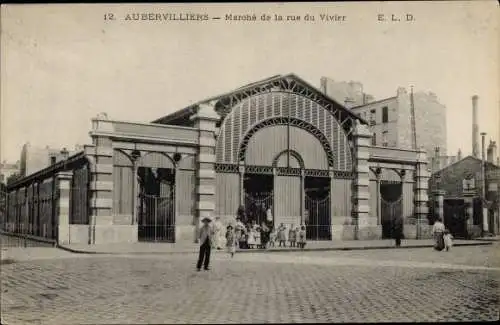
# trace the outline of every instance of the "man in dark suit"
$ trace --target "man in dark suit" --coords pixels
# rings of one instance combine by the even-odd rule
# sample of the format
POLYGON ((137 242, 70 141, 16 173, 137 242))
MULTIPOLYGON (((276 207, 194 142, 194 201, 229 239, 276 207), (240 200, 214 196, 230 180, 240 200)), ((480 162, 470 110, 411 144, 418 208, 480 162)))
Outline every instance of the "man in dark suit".
POLYGON ((401 216, 397 216, 393 222, 393 235, 395 240, 396 246, 396 247, 400 247, 401 245, 401 240, 403 236, 403 220, 401 216))
POLYGON ((211 219, 207 217, 202 219, 203 226, 200 229, 199 235, 199 239, 200 247, 199 256, 197 264, 197 271, 200 271, 203 264, 205 270, 209 270, 210 257, 211 251, 212 242, 214 239, 214 231, 211 226, 211 219))

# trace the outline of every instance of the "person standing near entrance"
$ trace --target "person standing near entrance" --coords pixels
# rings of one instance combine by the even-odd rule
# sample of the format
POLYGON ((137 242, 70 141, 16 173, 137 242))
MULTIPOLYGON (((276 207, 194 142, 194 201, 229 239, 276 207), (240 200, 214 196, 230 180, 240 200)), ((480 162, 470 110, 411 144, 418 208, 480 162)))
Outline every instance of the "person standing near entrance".
POLYGON ((219 216, 216 216, 214 224, 214 228, 215 234, 214 243, 216 247, 215 247, 217 250, 221 250, 224 245, 223 240, 224 242, 223 226, 219 216))
POLYGON ((203 264, 205 270, 209 270, 210 257, 211 251, 212 242, 214 239, 214 232, 210 224, 212 219, 206 217, 202 219, 203 224, 200 230, 199 238, 200 246, 199 256, 197 264, 197 271, 200 271, 203 264))
POLYGON ((396 247, 400 247, 401 245, 401 240, 403 236, 403 218, 400 216, 396 216, 393 223, 393 236, 395 240, 396 247))
POLYGON ((444 250, 444 238, 445 226, 442 222, 442 218, 437 218, 437 219, 434 223, 432 230, 432 232, 434 236, 435 244, 434 249, 440 251, 444 250))

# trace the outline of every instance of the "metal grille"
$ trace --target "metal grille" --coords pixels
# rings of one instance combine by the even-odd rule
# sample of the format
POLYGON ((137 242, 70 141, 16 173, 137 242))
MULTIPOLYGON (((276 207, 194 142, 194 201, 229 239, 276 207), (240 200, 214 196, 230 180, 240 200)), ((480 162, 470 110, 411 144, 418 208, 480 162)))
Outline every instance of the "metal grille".
POLYGON ((240 101, 234 106, 223 122, 220 131, 221 136, 217 137, 217 161, 221 163, 237 163, 242 159, 238 152, 244 137, 260 121, 272 118, 289 116, 292 118, 297 119, 312 125, 322 134, 329 146, 336 149, 334 153, 330 153, 333 167, 339 170, 350 170, 352 166, 352 157, 349 147, 348 137, 352 131, 349 126, 353 121, 349 118, 345 118, 339 123, 342 114, 338 110, 330 111, 304 94, 299 94, 282 91, 275 91, 262 94, 256 94, 240 101))
POLYGON ((145 241, 158 241, 175 242, 175 221, 174 206, 175 202, 173 193, 160 196, 141 194, 139 197, 139 216, 138 235, 140 240, 145 241))
POLYGON ((238 161, 243 161, 245 157, 247 147, 252 136, 261 129, 266 127, 278 125, 288 125, 298 127, 307 131, 316 137, 321 143, 326 153, 328 158, 328 162, 330 166, 334 166, 335 162, 334 155, 332 149, 328 140, 321 131, 311 124, 295 118, 279 117, 268 119, 257 125, 248 131, 245 136, 241 142, 241 146, 238 155, 238 161))
POLYGON ((382 219, 381 223, 382 223, 383 238, 393 238, 393 232, 394 220, 398 217, 402 216, 402 197, 400 197, 394 201, 388 201, 381 197, 380 199, 381 203, 381 211, 382 219))
POLYGON ((306 238, 309 240, 331 240, 331 214, 330 212, 331 208, 330 193, 326 197, 322 198, 312 198, 306 195, 305 199, 306 219, 305 217, 306 231, 306 238))
POLYGON ((250 220, 255 220, 257 224, 261 224, 262 221, 265 221, 266 215, 266 211, 267 207, 273 206, 273 192, 259 192, 257 193, 245 193, 245 212, 248 219, 247 222, 252 221, 250 220))
POLYGON ((89 202, 88 198, 89 194, 88 192, 89 180, 89 170, 85 167, 80 169, 74 170, 73 174, 71 191, 70 196, 70 224, 89 224, 89 202))

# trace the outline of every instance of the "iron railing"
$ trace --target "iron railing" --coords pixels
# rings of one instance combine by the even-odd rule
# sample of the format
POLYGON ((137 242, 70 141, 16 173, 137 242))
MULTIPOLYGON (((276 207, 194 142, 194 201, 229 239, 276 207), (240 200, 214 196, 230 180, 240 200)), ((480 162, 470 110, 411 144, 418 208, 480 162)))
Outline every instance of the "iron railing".
POLYGON ((331 218, 330 209, 331 211, 330 194, 322 198, 312 198, 306 195, 305 200, 305 208, 307 212, 307 217, 305 221, 306 227, 306 238, 310 240, 332 240, 331 227, 331 218))
POLYGON ((141 194, 139 197, 138 232, 139 240, 144 241, 156 241, 175 242, 175 201, 173 195, 165 196, 158 196, 141 194))
POLYGON ((273 192, 256 192, 254 193, 245 193, 245 211, 247 220, 241 220, 244 222, 250 222, 253 220, 255 220, 257 224, 261 224, 261 222, 266 221, 266 211, 269 207, 273 206, 273 192))

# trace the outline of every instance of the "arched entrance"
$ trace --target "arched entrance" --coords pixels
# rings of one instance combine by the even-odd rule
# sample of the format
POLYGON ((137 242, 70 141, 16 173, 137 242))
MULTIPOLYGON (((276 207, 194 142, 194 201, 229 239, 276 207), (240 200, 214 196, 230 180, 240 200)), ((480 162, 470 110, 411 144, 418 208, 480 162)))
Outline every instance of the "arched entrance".
POLYGON ((288 229, 305 225, 307 229, 307 238, 311 240, 331 240, 331 211, 330 188, 331 180, 329 170, 329 156, 326 152, 332 152, 327 140, 321 137, 321 133, 311 125, 302 121, 280 118, 265 121, 251 129, 245 136, 239 151, 239 156, 244 163, 245 169, 243 187, 245 208, 249 221, 253 220, 260 222, 264 219, 266 209, 271 208, 274 218, 274 226, 279 226, 282 222, 288 229))
POLYGON ((356 118, 348 111, 296 77, 291 76, 272 81, 267 85, 256 87, 250 92, 240 89, 216 102, 216 111, 223 117, 216 140, 216 162, 217 202, 215 213, 222 216, 235 215, 239 205, 244 205, 248 216, 257 221, 262 220, 265 208, 271 207, 275 226, 283 222, 289 229, 293 223, 295 227, 303 224, 308 226, 308 240, 331 239, 331 211, 343 216, 347 215, 350 201, 350 188, 344 178, 352 178, 353 162, 350 138, 356 118), (332 184, 336 184, 339 195, 331 196, 332 184), (332 197, 337 197, 337 209, 332 206, 332 197), (232 199, 237 192, 239 200, 232 199))
POLYGON ((394 222, 396 218, 403 217, 403 188, 402 175, 397 171, 393 169, 382 169, 381 173, 380 190, 381 218, 382 234, 382 238, 386 239, 393 238, 394 222))
POLYGON ((138 189, 138 201, 137 205, 138 213, 138 237, 140 241, 158 241, 175 242, 175 168, 174 164, 169 157, 161 153, 152 152, 144 155, 138 161, 137 167, 138 189))

